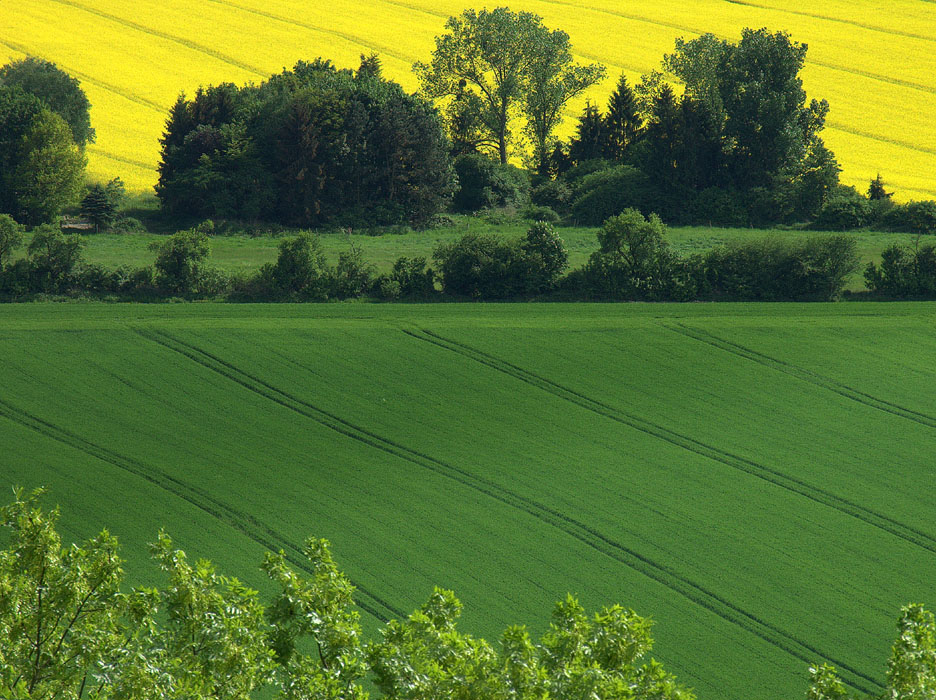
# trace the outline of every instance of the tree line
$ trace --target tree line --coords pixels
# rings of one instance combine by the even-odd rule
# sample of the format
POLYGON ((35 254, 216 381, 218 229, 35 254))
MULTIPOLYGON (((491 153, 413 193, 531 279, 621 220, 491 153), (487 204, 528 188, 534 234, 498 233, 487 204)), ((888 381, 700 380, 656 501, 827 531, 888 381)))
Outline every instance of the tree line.
MULTIPOLYGON (((12 253, 24 243, 24 229, 9 216, 0 214, 0 299, 15 300, 47 295, 86 296, 144 301, 172 298, 204 298, 237 301, 321 301, 362 298, 386 301, 479 300, 637 301, 831 301, 840 297, 850 278, 860 267, 854 238, 844 234, 820 234, 798 238, 752 238, 686 257, 678 255, 667 240, 667 227, 656 214, 645 218, 638 210, 630 209, 605 221, 597 234, 599 246, 582 268, 569 271, 569 254, 557 230, 545 220, 532 223, 524 236, 514 240, 497 235, 469 233, 436 247, 430 260, 422 256, 397 258, 390 272, 380 274, 353 242, 330 266, 317 235, 307 231, 279 242, 277 259, 253 273, 227 274, 210 265, 212 220, 150 244, 155 257, 152 267, 110 269, 82 261, 83 237, 46 225, 35 228, 25 256, 12 261, 12 253)), ((869 263, 863 272, 868 288, 876 298, 936 298, 936 244, 914 245, 892 245, 883 252, 881 264, 869 263)))
MULTIPOLYGON (((658 214, 665 222, 758 227, 782 223, 837 230, 867 227, 922 233, 936 231, 936 202, 892 203, 879 175, 864 194, 839 184, 839 165, 820 137, 830 107, 825 100, 808 99, 799 76, 808 48, 782 32, 745 28, 736 43, 707 34, 691 40, 679 39, 658 70, 646 74, 632 87, 622 75, 603 110, 588 103, 570 140, 555 136, 569 102, 605 77, 602 65, 575 63, 567 33, 547 28, 538 15, 501 8, 465 11, 448 19, 428 61, 413 64, 420 87, 418 94, 406 94, 398 84, 384 78, 377 55, 363 56, 357 70, 339 69, 327 60, 303 61, 258 85, 236 86, 229 83, 199 89, 190 100, 182 94, 170 110, 163 136, 157 192, 164 216, 176 220, 219 219, 274 222, 301 227, 370 226, 401 223, 427 227, 448 206, 459 212, 499 206, 534 209, 543 219, 596 225, 628 208, 658 214)), ((53 221, 63 209, 77 204, 98 231, 116 224, 119 198, 101 183, 83 186, 84 147, 95 140, 87 99, 76 80, 46 61, 30 57, 0 68, 0 211, 29 226, 53 221)))
MULTIPOLYGON (((212 221, 207 221, 150 245, 155 257, 152 267, 108 269, 81 261, 83 238, 48 225, 36 228, 25 256, 9 263, 14 249, 23 242, 23 230, 10 217, 0 214, 0 298, 23 299, 44 295, 80 295, 154 301, 171 297, 225 299, 235 301, 322 301, 363 297, 378 300, 452 300, 673 301, 703 300, 798 301, 838 299, 859 263, 854 239, 845 235, 819 235, 797 239, 754 238, 688 257, 679 256, 667 241, 666 228, 658 216, 644 217, 638 210, 630 209, 605 221, 598 233, 599 246, 583 267, 569 272, 568 252, 556 229, 546 221, 533 222, 523 237, 513 240, 498 235, 469 233, 435 248, 430 262, 426 257, 398 257, 390 272, 380 274, 353 242, 330 266, 317 235, 307 231, 279 242, 277 259, 253 273, 227 274, 210 265, 212 221)), ((866 276, 888 296, 902 296, 892 283, 905 259, 887 252, 883 268, 870 266, 866 276)))
MULTIPOLYGON (((65 546, 56 528, 58 513, 41 508, 42 489, 29 493, 16 489, 13 502, 0 508, 0 526, 6 531, 0 561, 0 696, 25 700, 249 700, 257 691, 279 700, 366 700, 369 681, 376 697, 391 700, 555 700, 692 700, 696 696, 648 654, 652 651, 651 621, 617 604, 590 615, 571 594, 554 605, 547 631, 536 641, 522 624, 508 627, 496 644, 463 632, 456 626, 462 606, 452 591, 436 588, 422 606, 404 619, 384 620, 375 639, 364 639, 352 584, 336 565, 327 540, 308 538, 298 559, 280 552, 267 552, 260 567, 274 592, 267 602, 236 578, 219 573, 209 560, 191 562, 163 530, 149 549, 164 578, 161 586, 126 589, 117 540, 105 530, 83 543, 65 546)), ((902 608, 897 637, 887 664, 887 686, 880 697, 890 700, 924 700, 936 693, 936 619, 919 604, 902 608)), ((853 697, 830 665, 810 667, 807 696, 810 700, 849 700, 853 697)))

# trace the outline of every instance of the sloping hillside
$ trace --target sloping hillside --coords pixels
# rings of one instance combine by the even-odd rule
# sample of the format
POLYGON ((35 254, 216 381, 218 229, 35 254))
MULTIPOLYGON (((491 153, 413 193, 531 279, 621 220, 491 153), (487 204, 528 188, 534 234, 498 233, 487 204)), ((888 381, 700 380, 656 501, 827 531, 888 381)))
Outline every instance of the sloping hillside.
POLYGON ((554 602, 572 591, 590 608, 619 602, 655 619, 656 655, 704 700, 797 698, 804 693, 808 663, 830 660, 854 687, 878 693, 899 605, 915 600, 931 607, 936 530, 932 499, 936 412, 932 305, 391 305, 265 306, 192 304, 183 306, 13 305, 0 308, 0 432, 2 485, 50 486, 68 537, 85 537, 106 526, 122 540, 132 581, 153 577, 144 546, 164 526, 190 555, 212 558, 222 570, 260 586, 258 566, 264 548, 284 549, 295 562, 306 535, 327 536, 370 621, 408 614, 438 585, 453 588, 464 602, 466 629, 495 640, 508 624, 527 623, 538 635, 554 602))

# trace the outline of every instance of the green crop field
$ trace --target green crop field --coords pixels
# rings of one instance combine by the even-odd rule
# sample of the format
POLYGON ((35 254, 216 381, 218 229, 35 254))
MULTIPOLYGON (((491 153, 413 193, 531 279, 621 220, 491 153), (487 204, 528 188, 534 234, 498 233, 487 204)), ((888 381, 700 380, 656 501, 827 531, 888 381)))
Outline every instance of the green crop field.
POLYGON ((191 556, 211 557, 223 571, 263 586, 257 565, 265 548, 284 549, 296 563, 301 540, 309 534, 330 538, 339 563, 355 582, 368 627, 416 608, 437 584, 454 589, 465 604, 464 627, 493 640, 511 622, 543 631, 553 602, 572 591, 590 608, 618 601, 655 620, 656 655, 704 700, 799 698, 805 690, 808 663, 828 659, 855 688, 878 692, 899 606, 914 600, 933 607, 936 516, 932 507, 936 440, 936 340, 933 304, 690 305, 188 305, 26 304, 0 307, 0 435, 3 483, 50 486, 67 538, 84 537, 106 526, 120 538, 132 581, 153 580, 145 545, 164 526, 191 556))

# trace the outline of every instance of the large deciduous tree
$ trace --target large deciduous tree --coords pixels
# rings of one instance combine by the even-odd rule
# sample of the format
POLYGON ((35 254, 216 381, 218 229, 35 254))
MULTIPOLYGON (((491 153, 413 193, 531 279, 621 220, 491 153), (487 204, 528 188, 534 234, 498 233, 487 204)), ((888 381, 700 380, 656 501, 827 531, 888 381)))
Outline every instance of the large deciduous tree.
POLYGON ((431 99, 453 98, 459 122, 472 124, 482 137, 475 140, 479 145, 492 147, 503 164, 507 162, 511 140, 515 133, 511 128, 511 121, 521 112, 527 119, 527 133, 533 138, 538 163, 545 163, 548 156, 551 134, 560 120, 562 109, 566 103, 602 77, 604 68, 596 64, 583 66, 573 64, 568 36, 564 31, 547 29, 539 16, 528 12, 513 12, 504 6, 493 10, 467 10, 446 20, 446 34, 437 37, 430 63, 417 62, 414 66, 424 94, 431 99))
POLYGON ((0 211, 11 215, 22 223, 33 225, 50 221, 66 207, 76 202, 80 195, 86 158, 73 140, 71 131, 63 119, 39 98, 16 87, 0 86, 0 211))
POLYGON ((74 142, 81 148, 95 141, 95 132, 90 123, 90 104, 77 79, 58 68, 55 64, 40 58, 28 57, 0 67, 0 85, 20 88, 26 93, 34 95, 50 109, 63 118, 70 128, 74 142))
POLYGON ((550 153, 555 144, 553 133, 562 120, 562 113, 568 102, 579 95, 602 78, 606 69, 598 64, 578 65, 573 62, 569 37, 564 31, 544 31, 535 46, 534 54, 530 59, 522 105, 527 120, 526 130, 533 143, 535 164, 542 174, 547 174, 550 153))
POLYGON ((827 101, 807 100, 799 73, 805 63, 807 44, 792 41, 785 32, 772 33, 765 29, 744 28, 739 43, 734 44, 707 34, 690 41, 677 39, 675 51, 664 58, 664 67, 685 84, 687 94, 707 106, 723 135, 729 167, 734 183, 739 187, 771 186, 776 177, 784 175, 794 178, 809 151, 815 144, 829 108, 827 101))
POLYGON ((12 179, 12 187, 23 222, 32 225, 51 221, 67 207, 77 202, 81 194, 86 158, 73 141, 67 124, 59 115, 45 108, 33 122, 20 143, 20 153, 12 179))

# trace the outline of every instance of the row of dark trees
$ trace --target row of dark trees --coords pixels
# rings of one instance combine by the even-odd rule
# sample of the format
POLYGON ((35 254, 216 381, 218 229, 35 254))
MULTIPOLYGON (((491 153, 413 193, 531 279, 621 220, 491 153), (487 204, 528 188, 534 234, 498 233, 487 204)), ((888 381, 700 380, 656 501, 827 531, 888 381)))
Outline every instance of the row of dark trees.
MULTIPOLYGON (((815 228, 841 230, 866 227, 921 233, 936 232, 936 201, 893 205, 879 176, 865 195, 838 183, 839 165, 820 137, 828 109, 826 101, 808 100, 799 77, 807 49, 784 33, 745 29, 736 44, 707 34, 691 41, 677 40, 674 52, 664 56, 663 69, 685 86, 679 95, 659 71, 644 76, 633 88, 622 76, 604 112, 588 104, 570 143, 560 143, 554 133, 567 102, 603 76, 602 66, 574 64, 568 34, 545 28, 537 15, 500 8, 466 12, 448 21, 429 62, 415 64, 422 94, 409 96, 396 83, 383 79, 377 56, 362 57, 358 70, 338 69, 326 60, 305 61, 257 86, 224 84, 198 90, 190 100, 181 95, 171 110, 164 134, 157 192, 166 216, 183 224, 206 218, 306 227, 367 227, 397 224, 428 226, 446 206, 461 213, 500 207, 521 209, 528 218, 595 226, 631 207, 669 222, 741 226, 812 223, 815 228), (526 170, 507 163, 521 132, 535 148, 526 170)), ((0 210, 31 226, 52 219, 81 196, 85 144, 93 140, 86 98, 75 80, 47 62, 30 58, 0 68, 0 210)), ((114 182, 87 188, 79 210, 99 230, 114 227, 122 189, 114 182)), ((133 231, 137 222, 125 219, 118 228, 133 231)))
POLYGON ((604 173, 602 186, 570 214, 591 224, 627 206, 658 212, 668 222, 758 226, 814 220, 838 184, 839 165, 820 137, 829 105, 824 101, 808 100, 798 74, 805 62, 806 45, 791 41, 787 33, 745 29, 737 44, 707 34, 691 41, 677 40, 675 52, 664 56, 663 68, 685 86, 680 97, 659 71, 645 75, 633 89, 622 76, 604 112, 588 104, 569 145, 557 144, 546 167, 550 175, 575 182, 583 170, 604 173))
POLYGON ((257 86, 237 87, 228 83, 198 91, 191 100, 180 97, 171 110, 164 137, 157 192, 165 211, 171 216, 231 219, 259 219, 298 226, 408 224, 425 225, 445 205, 456 185, 446 139, 436 112, 426 100, 405 93, 398 84, 382 79, 378 59, 364 56, 358 71, 338 70, 328 61, 303 62, 257 86))
MULTIPOLYGON (((107 269, 81 260, 82 237, 64 234, 54 225, 36 228, 26 256, 10 263, 12 251, 23 242, 23 229, 8 216, 0 215, 0 299, 32 298, 39 294, 100 296, 153 301, 170 297, 227 299, 241 301, 323 301, 365 297, 378 300, 465 300, 660 301, 719 300, 742 301, 826 301, 838 298, 860 265, 854 238, 843 234, 749 239, 688 257, 679 256, 667 242, 665 226, 657 215, 645 216, 631 208, 605 221, 598 234, 599 246, 584 267, 568 272, 568 252, 551 224, 537 221, 520 239, 470 233, 434 249, 431 262, 423 257, 399 257, 390 272, 380 275, 353 243, 332 266, 327 262, 318 237, 308 232, 281 241, 276 261, 246 275, 228 275, 210 265, 210 222, 179 232, 152 246, 156 261, 150 267, 107 269)), ((869 264, 864 274, 870 291, 878 298, 936 298, 936 245, 918 245, 907 247, 893 246, 885 250, 881 265, 869 264)))

